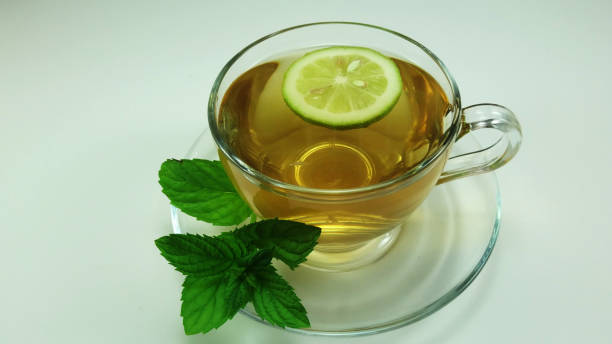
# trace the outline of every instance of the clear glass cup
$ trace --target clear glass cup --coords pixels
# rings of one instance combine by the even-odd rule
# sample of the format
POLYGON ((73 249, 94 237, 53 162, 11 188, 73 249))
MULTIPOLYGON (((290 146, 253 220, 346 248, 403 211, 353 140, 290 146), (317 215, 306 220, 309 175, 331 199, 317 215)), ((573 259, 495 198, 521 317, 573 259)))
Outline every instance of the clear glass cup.
POLYGON ((398 236, 402 223, 423 201, 434 186, 457 178, 491 171, 508 162, 518 151, 521 140, 521 128, 513 113, 505 107, 494 104, 480 104, 462 108, 458 87, 443 63, 430 51, 418 42, 397 32, 366 24, 346 22, 321 22, 291 27, 268 35, 250 44, 233 57, 222 69, 213 86, 208 104, 208 117, 211 133, 218 147, 220 159, 236 188, 255 213, 262 218, 284 218, 313 224, 322 228, 322 234, 318 244, 305 264, 318 269, 334 271, 347 271, 369 264, 384 255, 398 236), (443 119, 444 130, 440 146, 414 167, 399 176, 374 185, 347 189, 320 189, 297 186, 271 178, 246 163, 233 152, 227 141, 228 134, 218 124, 221 100, 233 81, 250 68, 274 56, 294 50, 332 46, 343 45, 368 47, 416 65, 432 76, 442 88, 449 102, 449 108, 443 119), (493 129, 498 133, 494 143, 486 148, 453 156, 452 151, 453 143, 467 133, 486 128, 493 129))

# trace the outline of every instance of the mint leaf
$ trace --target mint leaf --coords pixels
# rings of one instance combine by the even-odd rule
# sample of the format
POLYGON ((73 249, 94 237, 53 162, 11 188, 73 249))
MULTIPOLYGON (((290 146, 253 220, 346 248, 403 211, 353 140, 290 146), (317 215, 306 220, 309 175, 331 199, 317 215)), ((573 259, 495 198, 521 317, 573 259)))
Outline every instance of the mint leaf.
POLYGON ((210 277, 196 276, 187 276, 183 284, 181 314, 185 333, 189 335, 200 333, 205 333, 215 328, 219 327, 236 313, 230 315, 229 311, 233 301, 230 294, 236 290, 231 282, 237 278, 228 274, 210 277))
POLYGON ((156 239, 155 243, 164 258, 180 272, 187 275, 212 276, 225 272, 233 267, 239 259, 245 256, 249 253, 243 242, 236 238, 231 236, 220 237, 216 238, 202 235, 186 234, 172 234, 156 239))
POLYGON ((282 261, 293 269, 306 260, 306 258, 313 249, 316 244, 321 232, 320 228, 293 221, 273 219, 256 222, 246 225, 235 230, 232 235, 238 237, 247 245, 253 245, 260 249, 269 249, 274 257, 282 261))
POLYGON ((283 327, 304 328, 310 326, 306 311, 300 300, 295 293, 293 289, 276 271, 271 265, 265 268, 257 271, 255 277, 257 284, 253 296, 253 304, 257 312, 261 318, 273 324, 283 327))
POLYGON ((247 271, 251 273, 255 273, 256 271, 271 265, 272 253, 270 250, 260 250, 248 261, 248 269, 247 271))
POLYGON ((228 312, 227 316, 231 319, 238 311, 246 306, 248 302, 252 300, 254 290, 253 286, 249 284, 247 280, 249 275, 248 273, 242 273, 242 274, 234 278, 229 279, 227 287, 228 307, 228 312))
POLYGON ((203 221, 217 225, 235 225, 241 223, 253 213, 248 206, 240 197, 225 172, 220 161, 213 161, 201 159, 183 160, 168 159, 162 164, 159 173, 159 182, 162 187, 162 192, 169 198, 171 203, 185 213, 203 221))

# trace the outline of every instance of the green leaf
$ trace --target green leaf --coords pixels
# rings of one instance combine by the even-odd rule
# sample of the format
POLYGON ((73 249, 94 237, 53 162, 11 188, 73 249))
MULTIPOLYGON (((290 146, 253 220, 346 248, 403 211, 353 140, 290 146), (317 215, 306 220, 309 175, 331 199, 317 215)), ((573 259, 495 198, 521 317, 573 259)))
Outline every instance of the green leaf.
POLYGON ((238 311, 246 306, 246 304, 252 300, 254 289, 247 281, 248 273, 242 273, 242 274, 234 278, 229 279, 227 288, 228 308, 228 312, 227 316, 231 319, 238 311))
POLYGON ((260 250, 249 260, 247 268, 249 272, 255 272, 270 265, 272 257, 272 252, 267 249, 263 249, 265 250, 260 250))
POLYGON ((305 328, 310 326, 306 311, 300 300, 295 293, 293 289, 275 270, 271 265, 265 268, 257 271, 255 276, 257 283, 253 296, 253 304, 257 312, 261 318, 271 323, 282 327, 305 328))
POLYGON ((164 258, 180 272, 187 275, 212 276, 225 272, 233 267, 239 259, 249 254, 247 248, 242 241, 232 236, 215 237, 211 237, 203 235, 185 234, 171 234, 155 240, 155 243, 164 258))
POLYGON ((183 284, 181 314, 185 333, 189 335, 200 333, 205 333, 215 328, 218 328, 230 318, 229 313, 231 299, 227 296, 230 290, 228 279, 226 275, 218 275, 213 277, 193 276, 187 276, 183 284))
POLYGON ((317 227, 304 224, 299 222, 285 220, 271 219, 257 222, 243 226, 230 233, 239 238, 247 245, 253 245, 260 249, 269 249, 274 257, 282 261, 293 269, 306 260, 306 258, 313 249, 321 233, 321 229, 317 227))
POLYGON ((203 221, 217 225, 235 225, 241 223, 253 213, 246 203, 240 197, 227 176, 220 161, 213 161, 201 159, 183 160, 168 159, 162 164, 159 173, 159 182, 162 187, 162 192, 169 198, 171 203, 185 213, 203 221))

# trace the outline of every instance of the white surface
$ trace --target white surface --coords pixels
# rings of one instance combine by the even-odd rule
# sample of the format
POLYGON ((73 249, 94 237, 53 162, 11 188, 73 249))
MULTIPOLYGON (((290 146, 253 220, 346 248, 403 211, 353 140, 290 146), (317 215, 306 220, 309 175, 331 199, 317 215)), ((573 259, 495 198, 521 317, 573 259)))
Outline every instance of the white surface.
POLYGON ((48 3, 4 0, 0 4, 0 213, 1 227, 0 343, 435 343, 608 343, 612 304, 610 199, 612 174, 610 95, 612 48, 611 1, 535 1, 531 2, 449 1, 421 2, 349 1, 313 6, 313 2, 159 1, 116 1, 48 3), (503 199, 503 223, 498 244, 485 270, 463 295, 441 311, 415 325, 381 335, 356 339, 310 338, 265 327, 241 316, 212 334, 184 337, 179 315, 180 278, 158 254, 152 240, 170 231, 167 201, 157 185, 156 171, 164 158, 181 156, 205 125, 204 108, 212 82, 221 66, 244 45, 269 32, 299 23, 332 19, 354 20, 382 25, 416 38, 436 53, 447 65, 461 87, 464 105, 479 102, 497 102, 513 109, 524 127, 524 144, 516 159, 498 173, 503 199))

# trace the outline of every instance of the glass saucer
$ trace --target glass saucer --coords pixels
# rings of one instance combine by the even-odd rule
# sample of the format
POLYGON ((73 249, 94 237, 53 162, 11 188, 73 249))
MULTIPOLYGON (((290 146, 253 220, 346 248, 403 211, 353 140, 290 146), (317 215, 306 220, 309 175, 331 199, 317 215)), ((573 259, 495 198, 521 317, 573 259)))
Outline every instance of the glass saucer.
MULTIPOLYGON (((295 289, 308 312, 312 328, 286 330, 310 335, 351 336, 380 333, 408 325, 424 318, 442 308, 465 290, 484 267, 492 251, 498 235, 501 211, 499 190, 495 173, 490 173, 464 178, 435 187, 423 204, 404 222, 398 238, 387 254, 375 262, 357 270, 346 272, 325 272, 301 266, 292 271, 281 263, 276 267, 295 289)), ((171 206, 172 227, 175 233, 199 233, 214 235, 232 228, 214 226, 194 219, 171 206)), ((186 158, 218 159, 216 146, 207 129, 197 139, 188 152, 186 158)), ((472 135, 468 134, 454 144, 452 153, 457 154, 476 150, 481 147, 472 135)), ((260 319, 250 304, 240 312, 268 326, 273 326, 260 319)))

